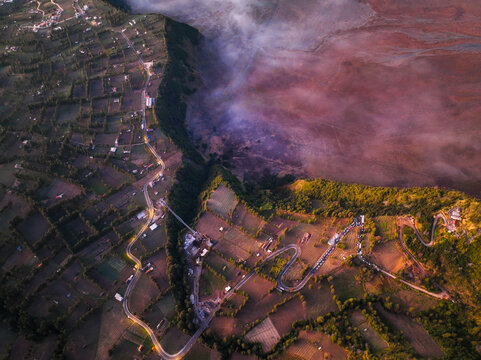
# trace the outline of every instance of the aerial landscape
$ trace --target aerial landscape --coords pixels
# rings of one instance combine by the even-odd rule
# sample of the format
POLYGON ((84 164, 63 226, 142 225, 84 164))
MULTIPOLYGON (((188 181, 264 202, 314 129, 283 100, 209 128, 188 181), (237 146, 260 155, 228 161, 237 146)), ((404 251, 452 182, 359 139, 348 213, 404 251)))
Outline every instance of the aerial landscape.
POLYGON ((202 360, 481 359, 481 3, 476 0, 296 0, 0 0, 0 359, 181 359, 202 360))

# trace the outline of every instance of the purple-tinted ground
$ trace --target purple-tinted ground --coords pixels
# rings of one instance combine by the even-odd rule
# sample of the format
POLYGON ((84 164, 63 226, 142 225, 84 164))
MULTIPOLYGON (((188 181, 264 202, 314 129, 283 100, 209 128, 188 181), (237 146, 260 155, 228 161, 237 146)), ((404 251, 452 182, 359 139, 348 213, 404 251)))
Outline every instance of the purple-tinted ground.
POLYGON ((206 153, 224 153, 231 158, 239 174, 258 173, 267 168, 275 171, 377 185, 443 185, 481 195, 481 2, 476 0, 364 0, 271 0, 175 0, 132 1, 133 10, 161 12, 197 27, 206 37, 200 56, 200 68, 205 86, 192 98, 187 126, 196 143, 204 145, 206 153))

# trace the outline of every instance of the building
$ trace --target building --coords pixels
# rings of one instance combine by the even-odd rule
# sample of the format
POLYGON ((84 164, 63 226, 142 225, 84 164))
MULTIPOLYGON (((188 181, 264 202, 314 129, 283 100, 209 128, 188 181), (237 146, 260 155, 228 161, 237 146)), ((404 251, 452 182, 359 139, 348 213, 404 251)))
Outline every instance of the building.
POLYGON ((140 212, 140 213, 136 215, 137 219, 139 219, 139 220, 145 217, 146 215, 145 211, 144 211, 140 212))
POLYGON ((155 223, 153 224, 149 227, 151 231, 153 231, 159 226, 155 223))
POLYGON ((114 297, 117 301, 121 302, 123 301, 123 297, 118 293, 116 293, 114 297))
POLYGON ((195 239, 193 235, 191 233, 187 233, 185 236, 185 247, 190 246, 195 239))
POLYGON ((462 220, 461 213, 460 215, 461 209, 458 207, 456 207, 451 209, 450 208, 449 213, 448 211, 451 220, 460 221, 462 220))
POLYGON ((339 234, 336 233, 328 242, 329 245, 332 246, 336 244, 337 242, 338 237, 339 239, 339 234))
POLYGON ((147 95, 146 95, 145 99, 145 103, 146 107, 150 108, 154 105, 155 99, 147 95))

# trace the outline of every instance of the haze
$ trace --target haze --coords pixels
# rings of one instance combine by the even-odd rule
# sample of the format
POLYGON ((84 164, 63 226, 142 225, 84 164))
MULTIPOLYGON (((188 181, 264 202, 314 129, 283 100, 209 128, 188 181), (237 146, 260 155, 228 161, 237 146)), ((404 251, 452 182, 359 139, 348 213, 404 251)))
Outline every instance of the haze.
POLYGON ((132 10, 140 12, 159 12, 198 28, 206 38, 201 48, 199 69, 205 84, 192 99, 187 120, 189 131, 197 144, 202 145, 206 153, 227 154, 236 167, 236 172, 242 176, 257 175, 266 169, 273 172, 290 173, 377 185, 441 185, 481 194, 481 123, 479 119, 481 112, 481 3, 477 1, 424 0, 413 2, 400 1, 312 0, 247 0, 243 1, 225 0, 128 0, 132 10))

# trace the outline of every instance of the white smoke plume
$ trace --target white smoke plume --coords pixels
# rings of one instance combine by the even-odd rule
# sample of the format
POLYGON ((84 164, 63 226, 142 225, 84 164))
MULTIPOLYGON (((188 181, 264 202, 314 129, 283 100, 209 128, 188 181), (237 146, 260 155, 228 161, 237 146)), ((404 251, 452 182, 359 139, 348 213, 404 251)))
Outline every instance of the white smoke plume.
POLYGON ((197 143, 207 143, 207 152, 221 152, 231 147, 238 173, 265 168, 277 171, 379 185, 447 185, 476 193, 481 186, 481 143, 479 139, 481 128, 474 113, 480 110, 481 87, 473 86, 473 67, 481 64, 481 30, 474 26, 481 18, 481 4, 470 0, 457 1, 455 7, 450 0, 407 2, 370 0, 127 0, 134 12, 159 12, 197 28, 204 36, 199 66, 205 85, 191 100, 187 127, 197 143))

